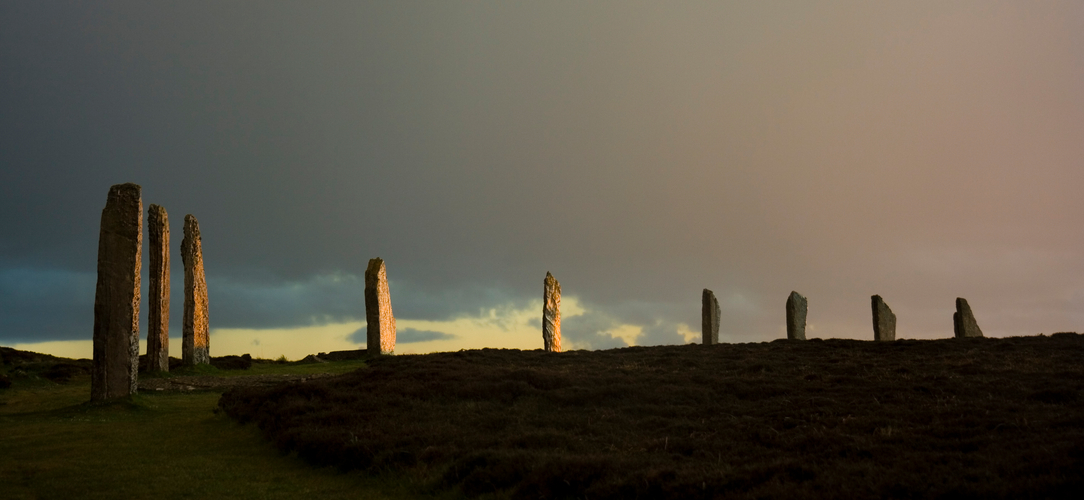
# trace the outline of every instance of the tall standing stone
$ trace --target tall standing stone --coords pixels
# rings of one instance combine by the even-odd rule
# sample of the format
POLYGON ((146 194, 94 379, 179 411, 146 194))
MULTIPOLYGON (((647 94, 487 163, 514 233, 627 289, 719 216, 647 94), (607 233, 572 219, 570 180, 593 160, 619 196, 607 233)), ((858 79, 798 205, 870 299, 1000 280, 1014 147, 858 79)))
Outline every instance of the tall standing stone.
POLYGON ((889 307, 879 295, 872 295, 871 301, 873 324, 875 341, 895 341, 895 336, 896 317, 889 307))
POLYGON ((148 210, 148 247, 149 261, 148 334, 146 364, 145 368, 147 372, 168 371, 169 367, 168 351, 169 339, 168 335, 170 294, 169 227, 167 213, 163 207, 152 203, 148 210))
POLYGON ((719 329, 720 309, 719 304, 713 292, 708 289, 703 289, 702 296, 702 336, 704 345, 712 345, 719 343, 719 329))
POLYGON ((370 260, 365 275, 365 299, 367 326, 367 351, 369 355, 384 354, 393 354, 396 340, 396 325, 392 310, 384 260, 378 257, 370 260))
POLYGON ((974 337, 982 337, 984 336, 975 319, 967 301, 963 298, 956 298, 956 311, 953 316, 954 324, 954 332, 956 338, 974 337))
POLYGON ((139 344, 139 317, 141 274, 142 215, 141 186, 128 183, 111 186, 106 205, 102 212, 99 241, 96 290, 94 307, 93 360, 91 379, 91 400, 103 400, 127 396, 137 391, 139 344))
POLYGON ((542 320, 542 334, 544 345, 544 350, 550 352, 561 352, 561 328, 560 309, 561 287, 557 280, 548 271, 544 283, 543 307, 542 320))
POLYGON ((184 304, 182 354, 183 363, 187 366, 210 363, 209 345, 208 298, 203 262, 201 238, 198 222, 193 215, 187 214, 184 221, 184 234, 181 245, 181 251, 184 268, 184 304))
POLYGON ((807 299, 793 290, 787 300, 786 307, 787 337, 791 340, 806 340, 805 331, 806 327, 807 307, 807 299))

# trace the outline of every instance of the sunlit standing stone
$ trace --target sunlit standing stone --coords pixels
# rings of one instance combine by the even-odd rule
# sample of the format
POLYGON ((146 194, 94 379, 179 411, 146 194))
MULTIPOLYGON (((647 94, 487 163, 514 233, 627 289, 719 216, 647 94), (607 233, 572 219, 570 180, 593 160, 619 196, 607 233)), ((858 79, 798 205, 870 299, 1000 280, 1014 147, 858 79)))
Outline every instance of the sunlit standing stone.
POLYGON ((879 295, 873 295, 871 298, 871 303, 874 333, 875 341, 895 341, 895 335, 896 317, 889 307, 879 295))
POLYGON ((136 393, 138 378, 140 285, 141 280, 142 209, 141 186, 128 183, 111 186, 106 205, 102 212, 99 239, 96 292, 94 306, 93 353, 91 380, 91 400, 103 400, 127 396, 136 393))
POLYGON ((703 289, 702 296, 702 336, 704 345, 712 345, 719 343, 719 329, 720 309, 719 304, 713 292, 708 289, 703 289))
POLYGON ((209 346, 208 297, 203 263, 201 238, 198 222, 192 214, 185 215, 181 252, 184 268, 184 305, 182 349, 182 361, 187 366, 210 363, 209 346))
POLYGON ((151 204, 148 210, 148 244, 149 266, 148 305, 148 328, 146 364, 145 369, 149 372, 169 370, 168 350, 169 340, 168 334, 170 297, 170 273, 169 226, 166 210, 159 205, 151 204))
POLYGON ((544 345, 544 350, 550 352, 561 352, 561 328, 560 309, 561 287, 551 273, 547 272, 544 282, 543 311, 542 316, 542 334, 544 345))
POLYGON ((367 351, 369 355, 386 354, 393 354, 396 341, 396 324, 392 309, 384 261, 379 257, 370 260, 365 275, 365 299, 367 326, 367 351))
POLYGON ((803 296, 792 290, 786 304, 786 313, 787 333, 788 339, 795 340, 805 340, 806 319, 807 315, 807 299, 803 296))
POLYGON ((954 332, 956 338, 974 337, 982 337, 984 336, 975 319, 967 301, 963 298, 956 298, 956 311, 953 316, 954 324, 954 332))

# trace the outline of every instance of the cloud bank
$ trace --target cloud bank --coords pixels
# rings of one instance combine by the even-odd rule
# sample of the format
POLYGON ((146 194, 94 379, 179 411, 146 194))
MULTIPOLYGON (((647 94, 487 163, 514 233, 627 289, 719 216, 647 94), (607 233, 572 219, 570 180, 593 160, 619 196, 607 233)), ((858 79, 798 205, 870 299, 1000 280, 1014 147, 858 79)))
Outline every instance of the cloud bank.
POLYGON ((387 260, 394 312, 407 328, 457 336, 403 344, 413 349, 450 349, 483 344, 536 346, 542 278, 551 270, 583 312, 565 316, 567 345, 595 348, 687 342, 699 327, 700 290, 711 288, 722 301, 721 338, 736 343, 782 337, 784 301, 792 289, 808 297, 811 336, 872 338, 868 297, 881 294, 897 314, 900 338, 950 337, 954 298, 967 297, 984 332, 999 336, 1081 329, 1084 319, 1084 232, 1080 231, 1084 183, 1084 13, 1077 2, 851 2, 646 4, 631 2, 479 4, 456 3, 269 2, 256 12, 244 4, 193 1, 173 4, 51 2, 3 3, 0 15, 0 235, 0 343, 85 339, 90 336, 99 216, 110 184, 141 183, 144 203, 165 206, 173 221, 173 334, 180 335, 179 224, 189 212, 200 219, 213 329, 250 332, 332 327, 342 345, 364 317, 361 276, 370 257, 387 260))

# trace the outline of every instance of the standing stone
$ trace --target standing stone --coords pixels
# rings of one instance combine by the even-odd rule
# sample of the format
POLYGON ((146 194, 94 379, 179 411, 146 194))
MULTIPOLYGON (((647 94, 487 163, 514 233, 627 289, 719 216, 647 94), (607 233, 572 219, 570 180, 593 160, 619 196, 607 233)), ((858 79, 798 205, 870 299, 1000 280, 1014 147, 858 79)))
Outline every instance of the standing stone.
POLYGON ((93 357, 91 380, 91 400, 103 400, 127 396, 137 392, 139 341, 139 317, 141 274, 142 215, 141 186, 128 183, 111 186, 106 205, 102 212, 98 250, 97 281, 94 308, 93 357))
POLYGON ((201 238, 198 222, 193 215, 189 214, 185 217, 181 249, 184 268, 184 303, 182 357, 184 365, 210 364, 209 345, 208 299, 202 254, 201 238))
POLYGON ((895 335, 896 317, 889 307, 879 295, 872 295, 871 300, 873 323, 875 341, 895 341, 895 335))
POLYGON ((702 296, 702 336, 704 345, 712 345, 718 343, 720 310, 719 304, 713 292, 708 289, 703 289, 702 296))
POLYGON ((544 344, 544 350, 550 352, 561 352, 561 328, 560 309, 561 287, 555 278, 548 271, 544 283, 544 288, 542 322, 542 333, 544 344))
POLYGON ((149 261, 148 334, 146 362, 145 370, 149 372, 169 370, 168 350, 169 340, 168 334, 170 295, 169 228, 166 210, 159 205, 151 204, 148 210, 148 245, 149 261))
POLYGON ((806 340, 805 334, 807 311, 807 299, 793 290, 787 300, 786 307, 787 333, 788 339, 793 340, 806 340))
POLYGON ((369 355, 388 354, 393 354, 396 340, 396 325, 390 300, 390 294, 386 274, 386 267, 384 261, 379 257, 370 260, 365 275, 365 299, 367 326, 367 351, 369 355))
POLYGON ((957 310, 954 314, 953 318, 954 322, 954 332, 956 338, 975 337, 982 337, 984 336, 975 319, 967 301, 963 298, 956 298, 956 305, 957 310))

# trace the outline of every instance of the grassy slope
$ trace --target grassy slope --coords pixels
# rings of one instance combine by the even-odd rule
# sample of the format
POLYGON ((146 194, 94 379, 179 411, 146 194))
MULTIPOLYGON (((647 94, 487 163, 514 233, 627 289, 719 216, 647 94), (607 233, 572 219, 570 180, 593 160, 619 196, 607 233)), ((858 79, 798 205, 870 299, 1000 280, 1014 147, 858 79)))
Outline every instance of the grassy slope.
POLYGON ((553 354, 536 351, 488 350, 387 357, 373 361, 369 369, 308 384, 233 390, 219 404, 238 419, 257 421, 273 441, 314 463, 398 470, 433 485, 475 495, 491 493, 518 498, 710 498, 933 498, 937 497, 1076 498, 1084 486, 1084 335, 1059 334, 1049 337, 878 342, 840 340, 706 346, 667 346, 553 354))
MULTIPOLYGON (((10 389, 0 390, 0 498, 295 498, 312 495, 316 498, 415 498, 412 486, 356 473, 343 473, 333 468, 315 468, 273 449, 253 426, 241 426, 214 410, 221 394, 209 391, 140 394, 127 401, 104 404, 89 404, 89 380, 84 374, 63 385, 43 380, 20 380, 10 389)), ((312 373, 356 369, 360 361, 314 365, 254 365, 253 373, 312 373)), ((223 372, 216 375, 240 375, 244 372, 223 372)))

